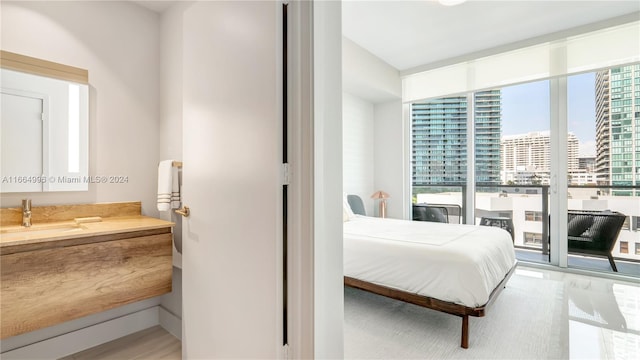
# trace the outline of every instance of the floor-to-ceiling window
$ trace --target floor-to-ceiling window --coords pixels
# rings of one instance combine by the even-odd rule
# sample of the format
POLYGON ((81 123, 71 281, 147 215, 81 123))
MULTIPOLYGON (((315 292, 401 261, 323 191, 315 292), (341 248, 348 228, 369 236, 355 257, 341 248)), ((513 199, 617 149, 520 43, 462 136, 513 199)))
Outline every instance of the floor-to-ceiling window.
MULTIPOLYGON (((566 77, 566 95, 552 100, 566 108, 567 124, 565 154, 554 154, 552 148, 551 105, 550 80, 543 80, 472 93, 473 111, 470 115, 467 94, 412 103, 412 170, 413 202, 446 209, 460 216, 450 222, 460 223, 465 212, 467 191, 474 191, 474 221, 466 222, 480 224, 483 218, 509 218, 518 259, 549 263, 552 244, 557 241, 568 243, 568 266, 599 271, 612 271, 611 261, 617 264, 617 271, 624 274, 640 275, 640 170, 640 64, 624 66, 566 77), (610 249, 592 251, 578 248, 570 241, 577 236, 573 218, 576 212, 618 212, 626 217, 619 228, 607 229, 613 242, 610 249), (567 174, 561 174, 558 181, 566 181, 568 194, 568 234, 550 235, 550 226, 556 216, 549 203, 552 178, 551 164, 564 162, 567 174), (469 184, 467 165, 475 164, 475 184, 469 184), (467 142, 468 136, 473 136, 473 159, 469 161, 467 142), (469 115, 474 126, 468 129, 469 115)), ((599 242, 600 238, 594 239, 595 227, 582 230, 584 239, 599 242)))
POLYGON ((615 67, 569 76, 567 82, 568 130, 578 138, 578 153, 575 157, 569 152, 568 159, 570 164, 568 178, 568 210, 570 215, 568 230, 569 267, 592 269, 638 276, 640 272, 640 250, 640 230, 638 223, 640 216, 640 64, 632 64, 625 66, 615 67), (593 241, 590 254, 584 254, 579 247, 581 241, 593 241), (606 233, 599 229, 607 226, 606 233), (587 223, 591 223, 591 227, 586 229, 587 223), (619 220, 614 219, 618 214, 619 220))
POLYGON ((638 22, 625 24, 497 54, 407 75, 403 80, 403 100, 412 105, 412 180, 413 202, 460 207, 461 221, 468 224, 484 223, 483 218, 502 218, 512 234, 518 257, 524 260, 546 262, 559 266, 613 272, 620 262, 619 273, 640 276, 640 243, 639 236, 640 214, 640 68, 637 46, 638 22), (609 213, 617 213, 619 225, 605 225, 609 247, 600 246, 603 237, 595 224, 609 213), (444 102, 455 103, 458 118, 452 123, 444 109, 444 102), (466 143, 458 141, 455 153, 450 140, 466 131, 466 143), (592 212, 583 222, 575 212, 592 212), (457 161, 467 166, 462 170, 457 161))
POLYGON ((550 181, 550 127, 549 80, 543 80, 474 93, 475 105, 475 189, 475 224, 481 224, 483 219, 495 219, 508 218, 518 258, 525 260, 539 262, 548 262, 549 254, 548 237, 548 189, 550 181))

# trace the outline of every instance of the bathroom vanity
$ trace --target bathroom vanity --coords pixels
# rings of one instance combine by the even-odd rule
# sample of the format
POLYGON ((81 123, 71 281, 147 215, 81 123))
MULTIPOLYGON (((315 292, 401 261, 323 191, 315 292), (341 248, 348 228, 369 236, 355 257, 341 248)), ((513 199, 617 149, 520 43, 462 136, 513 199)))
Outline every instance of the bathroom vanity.
POLYGON ((0 315, 1 323, 0 338, 6 338, 170 292, 172 281, 172 229, 174 223, 141 215, 141 202, 31 207, 32 227, 21 227, 22 208, 0 208, 0 264, 1 282, 0 315))

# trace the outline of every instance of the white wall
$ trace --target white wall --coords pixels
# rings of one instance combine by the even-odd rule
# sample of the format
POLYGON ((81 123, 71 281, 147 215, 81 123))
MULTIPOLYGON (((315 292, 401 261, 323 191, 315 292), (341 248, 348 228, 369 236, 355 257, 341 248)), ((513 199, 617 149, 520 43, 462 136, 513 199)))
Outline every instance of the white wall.
MULTIPOLYGON (((159 57, 160 53, 159 30, 159 15, 129 2, 54 2, 50 1, 32 2, 14 2, 2 1, 1 6, 1 49, 86 69, 89 73, 90 95, 90 136, 89 175, 128 175, 128 184, 90 184, 87 192, 30 193, 4 194, 0 196, 2 207, 20 206, 20 200, 25 197, 33 198, 33 205, 134 201, 141 201, 144 215, 158 216, 155 203, 159 139, 159 57)), ((159 304, 159 298, 155 298, 30 333, 2 340, 2 351, 21 346, 159 304)))
POLYGON ((378 189, 374 189, 374 105, 356 96, 344 92, 342 109, 343 125, 343 191, 348 194, 360 195, 364 203, 367 215, 374 216, 374 203, 370 196, 378 189))
POLYGON ((411 199, 407 185, 407 167, 410 163, 410 153, 406 152, 405 136, 406 128, 402 114, 403 107, 400 99, 383 103, 379 103, 374 106, 374 139, 375 143, 374 150, 374 188, 386 191, 391 196, 387 201, 387 216, 391 218, 409 219, 410 215, 406 210, 411 199))
MULTIPOLYGON (((194 2, 181 2, 172 6, 161 14, 160 25, 160 86, 159 159, 167 159, 182 160, 182 123, 183 101, 183 21, 184 11, 194 2)), ((160 217, 166 220, 172 221, 176 224, 173 229, 174 243, 174 254, 173 285, 172 292, 162 297, 161 306, 181 320, 182 318, 182 258, 181 254, 182 244, 182 217, 172 212, 161 212, 160 217)))
POLYGON ((1 43, 4 50, 87 69, 89 73, 90 95, 90 108, 89 175, 120 175, 128 177, 128 184, 90 184, 87 192, 1 194, 2 207, 20 206, 20 200, 25 197, 33 199, 33 205, 109 202, 141 200, 144 214, 156 216, 155 206, 159 131, 159 16, 130 2, 83 2, 79 1, 61 2, 44 1, 24 2, 1 1, 1 43))
POLYGON ((378 203, 369 197, 377 190, 382 190, 390 194, 391 198, 387 202, 387 217, 404 218, 406 205, 410 200, 406 184, 406 153, 404 137, 405 127, 403 122, 401 98, 402 94, 401 81, 398 70, 394 68, 344 36, 342 42, 343 98, 343 186, 346 193, 360 195, 365 204, 368 216, 378 216, 378 203))
POLYGON ((160 140, 159 155, 161 159, 182 159, 182 122, 183 100, 183 64, 182 60, 183 52, 183 18, 185 9, 190 6, 192 2, 181 2, 171 7, 161 14, 160 29, 160 49, 161 53, 160 60, 160 121, 159 126, 160 140))
POLYGON ((344 357, 344 342, 343 333, 344 313, 342 219, 341 205, 342 201, 342 77, 341 50, 341 3, 337 1, 313 1, 313 56, 314 148, 314 289, 314 354, 316 359, 339 359, 344 357))
POLYGON ((396 99, 400 99, 402 95, 402 84, 400 80, 398 70, 394 68, 366 50, 347 38, 343 37, 342 42, 343 89, 343 91, 356 95, 375 103, 384 102, 396 99))

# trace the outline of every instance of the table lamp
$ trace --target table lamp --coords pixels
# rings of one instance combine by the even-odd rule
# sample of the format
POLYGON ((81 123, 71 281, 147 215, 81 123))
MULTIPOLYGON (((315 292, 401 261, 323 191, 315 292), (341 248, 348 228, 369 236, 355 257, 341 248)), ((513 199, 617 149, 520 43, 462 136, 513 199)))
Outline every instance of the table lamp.
POLYGON ((386 217, 386 198, 390 198, 389 194, 385 192, 380 190, 381 191, 377 191, 370 197, 374 199, 379 199, 379 217, 384 218, 386 217))

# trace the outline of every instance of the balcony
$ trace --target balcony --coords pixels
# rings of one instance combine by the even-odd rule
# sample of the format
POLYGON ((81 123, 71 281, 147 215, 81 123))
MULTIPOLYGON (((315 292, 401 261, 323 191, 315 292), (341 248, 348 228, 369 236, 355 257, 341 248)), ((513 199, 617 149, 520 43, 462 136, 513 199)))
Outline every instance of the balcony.
MULTIPOLYGON (((541 263, 550 263, 549 241, 557 241, 550 238, 549 224, 554 222, 553 215, 549 217, 549 185, 498 185, 477 183, 476 188, 475 224, 482 216, 508 217, 512 219, 514 226, 514 242, 518 260, 541 263)), ((607 209, 625 214, 627 218, 617 238, 612 254, 619 274, 640 277, 640 200, 640 186, 617 186, 601 185, 577 186, 569 185, 568 210, 586 210, 601 211, 607 209)), ((466 185, 452 184, 414 186, 415 200, 419 203, 425 203, 461 206, 460 222, 465 223, 466 193, 466 185)), ((568 254, 568 267, 607 272, 613 272, 606 257, 577 254, 568 254)))
MULTIPOLYGON (((607 259, 603 258, 582 256, 572 254, 568 254, 568 267, 575 268, 585 269, 603 272, 611 272, 611 268, 607 259)), ((516 248, 516 258, 521 261, 536 263, 549 263, 549 256, 541 253, 540 251, 526 249, 516 248)), ((617 265, 618 273, 635 277, 640 277, 640 263, 637 261, 632 261, 614 257, 617 265)))

